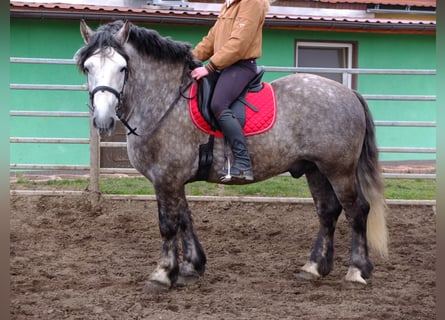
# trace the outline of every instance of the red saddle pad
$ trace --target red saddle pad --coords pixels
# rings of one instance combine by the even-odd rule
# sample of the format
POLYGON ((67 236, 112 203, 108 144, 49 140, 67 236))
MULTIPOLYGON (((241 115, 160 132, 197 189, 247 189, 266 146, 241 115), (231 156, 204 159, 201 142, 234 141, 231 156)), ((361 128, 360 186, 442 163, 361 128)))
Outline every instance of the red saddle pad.
MULTIPOLYGON (((246 100, 257 108, 259 112, 257 112, 246 106, 246 122, 243 130, 246 137, 263 133, 271 129, 275 123, 277 110, 275 94, 273 88, 269 83, 263 82, 263 89, 258 92, 249 92, 246 97, 246 100)), ((205 133, 212 135, 218 138, 222 138, 224 136, 220 130, 213 131, 208 123, 201 114, 198 107, 197 88, 196 81, 190 87, 189 97, 195 97, 189 100, 189 110, 192 121, 196 127, 205 133)))

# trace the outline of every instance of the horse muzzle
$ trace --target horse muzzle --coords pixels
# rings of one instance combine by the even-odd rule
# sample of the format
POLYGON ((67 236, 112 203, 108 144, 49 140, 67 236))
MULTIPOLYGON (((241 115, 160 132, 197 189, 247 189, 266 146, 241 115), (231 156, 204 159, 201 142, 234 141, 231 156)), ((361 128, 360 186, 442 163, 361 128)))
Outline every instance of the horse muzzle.
POLYGON ((112 88, 104 86, 100 86, 95 88, 90 94, 90 102, 92 107, 91 109, 93 113, 93 126, 98 129, 100 133, 110 133, 115 128, 117 116, 115 111, 120 103, 120 94, 112 88))
POLYGON ((98 130, 100 134, 107 133, 111 133, 114 129, 116 125, 116 120, 112 117, 101 118, 94 116, 92 120, 93 124, 94 127, 98 130))

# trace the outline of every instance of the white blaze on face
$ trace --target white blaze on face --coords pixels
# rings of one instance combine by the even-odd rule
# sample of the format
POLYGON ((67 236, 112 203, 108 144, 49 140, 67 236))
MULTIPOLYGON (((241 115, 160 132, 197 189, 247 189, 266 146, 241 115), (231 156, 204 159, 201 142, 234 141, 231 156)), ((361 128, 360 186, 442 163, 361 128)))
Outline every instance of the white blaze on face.
MULTIPOLYGON (((105 86, 113 88, 118 92, 121 92, 125 79, 125 71, 127 67, 126 60, 112 48, 111 48, 104 52, 98 52, 87 59, 84 64, 84 68, 88 76, 88 85, 90 92, 99 86, 105 86)), ((109 130, 114 125, 114 121, 116 118, 115 109, 118 103, 118 99, 111 91, 99 91, 94 94, 93 104, 94 110, 94 122, 97 128, 109 130)))

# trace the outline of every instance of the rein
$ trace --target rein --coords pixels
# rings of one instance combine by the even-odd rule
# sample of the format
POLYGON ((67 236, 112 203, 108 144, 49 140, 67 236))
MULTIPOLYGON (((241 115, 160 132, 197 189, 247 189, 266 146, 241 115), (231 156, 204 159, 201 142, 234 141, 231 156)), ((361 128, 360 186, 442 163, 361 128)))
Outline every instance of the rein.
MULTIPOLYGON (((188 71, 187 62, 184 66, 182 77, 181 85, 179 87, 178 93, 175 98, 172 102, 168 107, 166 111, 159 120, 156 126, 147 133, 142 134, 145 136, 150 136, 159 129, 164 119, 168 116, 180 99, 181 97, 187 99, 193 99, 193 97, 188 97, 185 92, 195 80, 191 78, 188 71), (186 83, 186 79, 190 79, 191 80, 186 83)), ((127 122, 127 128, 131 131, 127 134, 129 135, 132 133, 137 136, 141 136, 134 131, 138 128, 131 129, 127 122)), ((121 120, 125 120, 120 118, 121 120)))
POLYGON ((134 131, 138 128, 131 128, 127 121, 126 120, 122 118, 122 115, 120 111, 122 102, 122 98, 124 90, 128 77, 128 71, 126 68, 125 71, 124 80, 121 91, 119 92, 115 89, 113 87, 107 86, 99 86, 95 87, 92 91, 89 92, 90 100, 90 105, 89 107, 92 112, 94 112, 94 102, 93 104, 94 97, 97 92, 103 92, 107 91, 111 93, 117 98, 118 102, 115 109, 116 115, 119 119, 129 131, 128 135, 133 134, 137 136, 139 135, 134 131))
MULTIPOLYGON (((136 136, 141 136, 136 132, 137 128, 132 128, 124 117, 121 111, 122 103, 122 99, 126 83, 128 79, 128 71, 129 70, 125 69, 125 75, 124 80, 121 91, 119 92, 112 87, 108 86, 96 86, 93 90, 89 92, 90 102, 89 109, 94 113, 94 102, 93 104, 94 97, 97 92, 104 92, 106 91, 111 93, 117 98, 118 102, 115 108, 116 115, 123 124, 129 131, 127 134, 128 135, 134 134, 136 136)), ((185 62, 182 77, 182 81, 177 95, 173 101, 169 106, 164 114, 160 119, 155 127, 148 133, 143 135, 147 136, 153 134, 160 126, 163 121, 182 97, 189 100, 195 98, 186 96, 186 91, 195 80, 188 77, 188 64, 185 62), (191 80, 189 82, 185 83, 186 78, 189 78, 191 80)))

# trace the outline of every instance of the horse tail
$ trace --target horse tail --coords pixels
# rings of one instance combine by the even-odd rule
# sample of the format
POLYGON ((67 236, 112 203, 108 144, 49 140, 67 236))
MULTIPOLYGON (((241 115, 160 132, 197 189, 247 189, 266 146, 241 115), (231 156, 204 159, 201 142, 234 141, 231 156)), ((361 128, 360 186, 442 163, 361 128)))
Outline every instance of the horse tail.
POLYGON ((363 107, 365 113, 366 123, 366 130, 364 142, 359 160, 358 169, 358 180, 364 196, 370 205, 370 211, 368 215, 367 226, 367 238, 369 247, 375 252, 386 258, 388 255, 388 234, 386 222, 386 218, 387 206, 384 195, 384 183, 378 158, 378 153, 376 141, 374 124, 372 116, 367 103, 363 97, 357 92, 355 92, 363 107))

